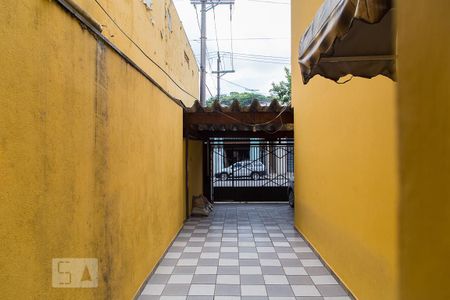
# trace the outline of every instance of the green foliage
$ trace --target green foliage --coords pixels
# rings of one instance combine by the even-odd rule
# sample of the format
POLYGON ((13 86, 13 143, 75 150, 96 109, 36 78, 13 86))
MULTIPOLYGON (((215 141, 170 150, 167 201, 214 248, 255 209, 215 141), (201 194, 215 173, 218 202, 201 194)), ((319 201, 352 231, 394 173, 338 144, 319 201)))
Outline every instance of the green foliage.
POLYGON ((270 89, 270 93, 273 98, 278 100, 281 104, 289 104, 291 101, 291 73, 289 69, 285 67, 285 74, 286 80, 278 83, 272 83, 272 89, 270 89))
MULTIPOLYGON (((230 94, 226 95, 221 95, 220 100, 221 105, 226 106, 230 106, 235 99, 238 100, 241 106, 246 106, 250 105, 253 100, 256 99, 262 104, 266 104, 270 103, 270 99, 268 97, 258 93, 250 92, 231 92, 230 94)), ((216 97, 212 97, 207 100, 206 104, 211 107, 212 103, 216 100, 216 97)))

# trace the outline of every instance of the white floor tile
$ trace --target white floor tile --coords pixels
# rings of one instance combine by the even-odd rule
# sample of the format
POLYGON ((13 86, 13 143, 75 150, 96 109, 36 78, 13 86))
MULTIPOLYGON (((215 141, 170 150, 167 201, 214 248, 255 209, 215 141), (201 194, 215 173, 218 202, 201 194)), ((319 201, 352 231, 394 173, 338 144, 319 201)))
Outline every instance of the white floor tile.
POLYGON ((172 274, 172 273, 174 269, 174 267, 172 266, 160 266, 156 269, 155 274, 172 274))
POLYGON ((257 251, 263 253, 271 253, 275 252, 275 249, 272 247, 257 247, 257 251))
POLYGON ((285 236, 281 233, 269 233, 269 236, 272 237, 283 237, 285 236))
POLYGON ((219 266, 239 266, 239 260, 237 259, 219 259, 219 266))
POLYGON ((222 235, 221 233, 209 233, 208 232, 207 237, 213 237, 217 238, 220 237, 221 239, 222 235))
POLYGON ((313 285, 293 285, 291 286, 295 296, 321 296, 319 292, 315 286, 313 285))
POLYGON ((309 247, 293 247, 294 251, 294 252, 301 253, 311 253, 313 252, 311 248, 309 247))
POLYGON ((200 258, 205 259, 218 259, 220 254, 219 252, 203 252, 202 254, 201 252, 200 258))
POLYGON ((267 294, 266 289, 264 285, 241 285, 241 296, 267 296, 267 294))
POLYGON ((149 284, 148 286, 147 284, 142 293, 142 295, 153 295, 157 296, 161 295, 165 287, 165 285, 163 284, 149 284))
POLYGON ((319 259, 301 259, 301 262, 303 266, 308 267, 314 267, 323 266, 323 265, 319 259))
POLYGON ((190 284, 192 280, 193 276, 193 275, 175 274, 173 276, 172 274, 168 281, 168 284, 190 284))
POLYGON ((165 258, 170 259, 178 259, 180 258, 182 253, 180 252, 167 252, 165 256, 165 258))
POLYGON ((284 267, 285 274, 288 275, 308 275, 306 271, 303 267, 284 267))
POLYGON ((239 247, 255 247, 255 243, 253 242, 239 242, 239 247))
POLYGON ((177 263, 177 266, 196 266, 198 263, 198 259, 179 259, 177 263))
POLYGON ((221 247, 220 250, 220 252, 231 253, 237 253, 238 251, 238 247, 221 247))
POLYGON ((273 245, 276 247, 290 247, 290 244, 287 242, 273 242, 273 245))
POLYGON ((172 245, 175 247, 185 247, 187 244, 187 242, 174 242, 172 245))
POLYGON ((297 255, 294 253, 278 253, 278 257, 281 259, 298 259, 297 255))
POLYGON ((336 284, 338 284, 338 283, 333 276, 329 275, 323 275, 321 276, 311 276, 311 278, 315 285, 336 284))
POLYGON ((222 242, 236 242, 238 241, 237 237, 223 237, 222 240, 222 242))
POLYGON ((281 266, 281 264, 279 260, 277 259, 260 259, 260 265, 263 266, 281 266))
POLYGON ((218 274, 217 273, 217 266, 198 266, 195 271, 195 274, 212 275, 218 274))
POLYGON ((191 242, 204 242, 206 238, 204 237, 192 237, 188 240, 191 242))
POLYGON ((240 284, 240 276, 238 275, 217 275, 216 285, 217 284, 240 284))
POLYGON ((221 242, 205 242, 204 245, 204 247, 219 247, 221 246, 221 242))
POLYGON ((215 285, 200 285, 194 284, 190 287, 188 295, 203 296, 214 295, 215 287, 215 285))
POLYGON ((253 252, 240 252, 239 254, 239 258, 242 259, 256 259, 258 258, 258 254, 253 252))
POLYGON ((185 247, 183 251, 187 253, 200 253, 202 251, 202 247, 185 247))

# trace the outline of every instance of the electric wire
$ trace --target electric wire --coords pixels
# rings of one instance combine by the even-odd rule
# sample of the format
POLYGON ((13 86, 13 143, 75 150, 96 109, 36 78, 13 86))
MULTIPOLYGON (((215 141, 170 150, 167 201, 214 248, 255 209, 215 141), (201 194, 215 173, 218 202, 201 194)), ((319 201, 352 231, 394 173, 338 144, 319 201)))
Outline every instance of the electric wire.
POLYGON ((279 114, 272 119, 268 121, 261 123, 248 123, 240 120, 231 116, 226 113, 221 111, 216 111, 219 113, 232 120, 247 126, 251 126, 252 127, 268 125, 270 124, 279 118, 280 118, 283 113, 285 113, 288 107, 286 105, 280 112, 279 114))
MULTIPOLYGON (((255 41, 262 40, 262 41, 269 40, 287 40, 290 38, 286 38, 278 37, 280 38, 274 37, 248 37, 244 38, 232 38, 234 42, 235 41, 250 41, 257 40, 255 41)), ((221 38, 220 41, 224 41, 231 40, 231 38, 221 38)), ((190 39, 190 41, 199 42, 201 41, 198 39, 190 39)), ((208 42, 215 42, 215 40, 211 40, 208 42)))
POLYGON ((138 48, 141 53, 159 69, 176 85, 179 89, 196 100, 200 100, 199 99, 186 90, 177 83, 167 71, 163 68, 155 61, 137 44, 121 27, 115 20, 102 5, 98 0, 94 0, 96 3, 101 9, 116 26, 125 36, 130 42, 138 48))
MULTIPOLYGON (((266 55, 259 54, 245 53, 236 53, 235 51, 234 55, 249 57, 255 57, 271 59, 277 59, 288 60, 291 58, 289 57, 276 56, 266 55)), ((231 52, 228 52, 224 51, 225 54, 231 55, 231 52)))
POLYGON ((236 57, 233 59, 237 60, 251 62, 264 63, 271 64, 284 65, 288 65, 291 63, 289 62, 271 61, 264 60, 250 59, 236 57))
POLYGON ((255 89, 252 89, 236 83, 226 79, 221 79, 224 81, 228 83, 239 87, 245 89, 243 90, 252 91, 254 92, 258 90, 255 89))
POLYGON ((287 2, 281 2, 266 0, 248 0, 246 1, 253 2, 263 3, 272 4, 289 5, 291 4, 287 2))
POLYGON ((206 83, 205 85, 212 99, 213 96, 210 90, 210 89, 206 83))

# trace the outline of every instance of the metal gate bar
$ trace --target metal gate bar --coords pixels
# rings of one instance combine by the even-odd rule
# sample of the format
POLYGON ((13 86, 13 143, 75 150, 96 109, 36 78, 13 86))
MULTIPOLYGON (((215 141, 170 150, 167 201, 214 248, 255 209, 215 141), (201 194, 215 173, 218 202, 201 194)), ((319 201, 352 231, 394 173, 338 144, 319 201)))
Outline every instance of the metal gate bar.
POLYGON ((289 184, 294 178, 294 148, 293 139, 283 139, 272 140, 260 139, 212 139, 208 141, 209 153, 208 152, 209 160, 210 198, 216 201, 287 201, 287 193, 289 184))

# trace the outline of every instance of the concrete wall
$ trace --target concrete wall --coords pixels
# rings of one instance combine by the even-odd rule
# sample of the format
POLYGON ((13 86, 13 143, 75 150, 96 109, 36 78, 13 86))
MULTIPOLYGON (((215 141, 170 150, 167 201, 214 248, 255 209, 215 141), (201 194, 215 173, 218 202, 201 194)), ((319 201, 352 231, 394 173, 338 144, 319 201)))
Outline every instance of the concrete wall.
POLYGON ((398 0, 398 7, 399 95, 398 105, 400 150, 399 150, 401 178, 400 225, 400 256, 401 270, 400 291, 401 299, 407 300, 426 299, 450 299, 450 261, 449 257, 450 249, 450 131, 450 40, 449 32, 450 20, 447 13, 450 9, 450 2, 443 0, 429 2, 417 0, 398 0))
POLYGON ((295 111, 295 135, 296 201, 295 224, 354 295, 362 300, 397 299, 398 258, 397 236, 398 228, 397 136, 396 117, 396 84, 384 77, 377 77, 370 80, 355 78, 342 86, 320 76, 314 77, 306 87, 302 82, 297 57, 299 41, 323 1, 319 0, 292 1, 292 92, 295 111))
MULTIPOLYGON (((0 28, 2 58, 0 64, 0 196, 0 289, 2 299, 131 299, 182 226, 185 215, 185 161, 182 132, 182 109, 109 48, 94 37, 54 1, 20 1, 8 1, 0 4, 0 17, 7 25, 0 28), (99 287, 95 289, 54 289, 51 284, 51 262, 54 257, 93 257, 99 259, 99 287)), ((155 1, 153 11, 147 11, 141 1, 103 1, 103 4, 128 33, 188 91, 197 97, 198 74, 192 52, 170 1, 155 1), (172 12, 173 32, 167 32, 163 6, 169 6, 172 12), (185 51, 190 60, 188 67, 184 57, 185 51), (156 18, 153 26, 150 17, 156 18)), ((81 6, 104 26, 106 36, 172 93, 190 104, 194 100, 177 88, 131 45, 91 1, 79 1, 81 6)))

